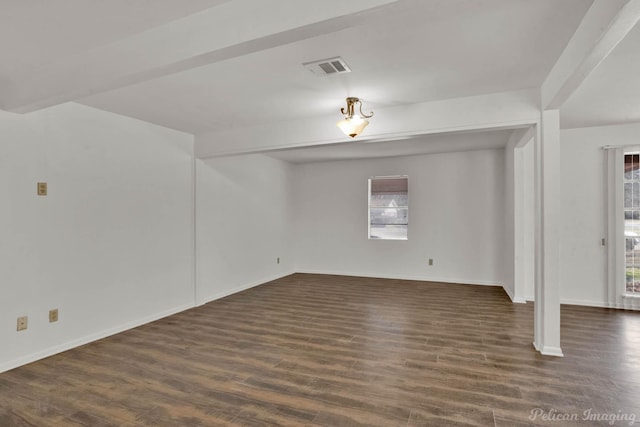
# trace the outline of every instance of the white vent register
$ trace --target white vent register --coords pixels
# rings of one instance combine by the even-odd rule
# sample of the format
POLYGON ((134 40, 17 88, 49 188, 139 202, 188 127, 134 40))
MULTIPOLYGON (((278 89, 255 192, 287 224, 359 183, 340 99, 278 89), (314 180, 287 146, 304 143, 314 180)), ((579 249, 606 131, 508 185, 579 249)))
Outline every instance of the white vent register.
POLYGON ((346 63, 340 56, 332 58, 301 64, 315 75, 322 76, 347 73, 351 72, 351 70, 346 63))

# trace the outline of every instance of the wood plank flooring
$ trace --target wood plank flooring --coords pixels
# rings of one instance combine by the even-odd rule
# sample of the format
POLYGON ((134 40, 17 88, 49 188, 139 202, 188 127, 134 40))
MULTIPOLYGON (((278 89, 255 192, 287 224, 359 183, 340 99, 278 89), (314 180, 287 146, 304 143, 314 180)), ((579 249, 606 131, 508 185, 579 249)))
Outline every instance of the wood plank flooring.
POLYGON ((533 304, 511 304, 501 288, 477 286, 318 275, 296 274, 5 373, 0 374, 0 426, 420 426, 631 425, 640 422, 640 313, 573 306, 562 306, 562 346, 565 358, 543 357, 533 350, 533 304), (536 407, 548 418, 529 418, 536 407), (585 410, 594 417, 601 420, 585 420, 585 410))

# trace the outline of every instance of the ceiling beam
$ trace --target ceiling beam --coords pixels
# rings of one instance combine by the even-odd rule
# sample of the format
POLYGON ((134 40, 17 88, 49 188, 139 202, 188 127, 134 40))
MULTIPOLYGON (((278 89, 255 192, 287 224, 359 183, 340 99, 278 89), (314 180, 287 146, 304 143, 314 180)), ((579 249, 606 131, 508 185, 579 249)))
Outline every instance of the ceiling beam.
POLYGON ((15 80, 0 87, 0 104, 4 110, 24 113, 103 92, 127 86, 209 64, 348 28, 358 24, 363 12, 390 4, 398 0, 325 0, 313 3, 296 0, 234 0, 143 32, 105 46, 98 47, 78 55, 65 57, 26 72, 15 80), (281 13, 273 14, 278 9, 281 13))
POLYGON ((619 42, 623 40, 640 19, 640 0, 595 0, 561 55, 541 86, 541 110, 556 109, 561 107, 580 86, 600 63, 612 52, 619 42))
MULTIPOLYGON (((405 139, 428 134, 523 127, 536 123, 540 118, 538 92, 533 90, 524 90, 413 104, 377 109, 367 105, 368 110, 373 109, 375 114, 363 134, 355 138, 359 142, 373 142, 405 139)), ((303 120, 276 123, 251 127, 243 127, 241 133, 236 129, 199 134, 195 136, 195 155, 199 158, 213 157, 292 148, 297 148, 339 143, 352 140, 342 134, 336 123, 342 116, 339 110, 341 103, 336 101, 335 115, 303 120)))

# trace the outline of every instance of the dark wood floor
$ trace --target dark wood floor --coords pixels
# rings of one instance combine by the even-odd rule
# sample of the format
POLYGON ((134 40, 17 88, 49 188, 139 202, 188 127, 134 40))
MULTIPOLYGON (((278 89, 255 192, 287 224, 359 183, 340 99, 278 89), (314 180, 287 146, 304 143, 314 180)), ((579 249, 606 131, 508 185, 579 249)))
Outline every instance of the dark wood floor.
POLYGON ((640 313, 581 307, 562 306, 562 358, 542 357, 532 349, 533 305, 511 304, 501 288, 392 280, 296 274, 0 375, 0 426, 119 426, 280 425, 365 426, 476 425, 481 426, 558 425, 611 425, 608 418, 585 422, 585 410, 594 416, 618 417, 613 425, 629 425, 629 416, 640 422, 640 313), (538 408, 553 420, 530 419, 531 411, 538 408))

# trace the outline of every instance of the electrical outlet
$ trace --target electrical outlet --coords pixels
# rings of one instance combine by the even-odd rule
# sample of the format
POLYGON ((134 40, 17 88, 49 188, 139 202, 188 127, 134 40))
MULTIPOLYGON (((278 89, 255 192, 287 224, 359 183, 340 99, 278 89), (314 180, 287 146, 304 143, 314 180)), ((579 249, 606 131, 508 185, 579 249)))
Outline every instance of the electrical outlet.
POLYGON ((428 259, 428 264, 429 266, 433 266, 433 259, 431 258, 428 259))
POLYGON ((37 185, 37 194, 40 196, 46 196, 47 194, 47 183, 45 182, 38 182, 37 185))
POLYGON ((58 308, 49 310, 49 321, 50 323, 57 322, 58 320, 58 308))
POLYGON ((28 326, 28 317, 26 316, 22 316, 17 318, 17 331, 19 331, 26 330, 28 326))

